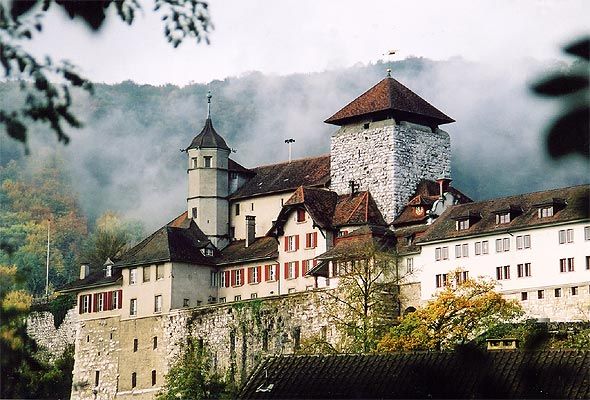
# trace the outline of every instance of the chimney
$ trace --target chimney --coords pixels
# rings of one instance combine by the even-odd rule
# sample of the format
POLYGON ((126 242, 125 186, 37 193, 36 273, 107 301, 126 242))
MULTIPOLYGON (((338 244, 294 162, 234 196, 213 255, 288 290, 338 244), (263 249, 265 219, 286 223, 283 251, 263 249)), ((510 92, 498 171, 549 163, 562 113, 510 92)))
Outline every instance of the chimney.
POLYGON ((246 236, 245 247, 248 247, 254 242, 255 238, 255 216, 248 215, 247 214, 245 218, 246 220, 246 236))
POLYGON ((89 264, 85 263, 81 263, 80 272, 80 280, 82 280, 89 276, 90 270, 89 264))
POLYGON ((438 183, 439 187, 439 194, 440 198, 443 198, 444 193, 448 191, 452 179, 448 178, 438 178, 436 182, 438 183))

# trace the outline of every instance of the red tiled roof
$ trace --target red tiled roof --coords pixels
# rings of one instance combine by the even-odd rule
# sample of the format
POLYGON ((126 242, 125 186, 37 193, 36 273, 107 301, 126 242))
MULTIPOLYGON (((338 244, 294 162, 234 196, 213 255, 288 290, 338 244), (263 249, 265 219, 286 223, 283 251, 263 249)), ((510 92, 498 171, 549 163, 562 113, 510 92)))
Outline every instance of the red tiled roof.
POLYGON ((336 207, 332 221, 332 225, 336 227, 340 226, 364 224, 383 225, 387 225, 374 200, 368 191, 363 191, 353 194, 339 195, 336 207))
POLYGON ((272 193, 276 193, 294 190, 299 186, 314 187, 324 187, 329 183, 330 177, 330 154, 301 159, 281 163, 261 166, 249 170, 257 174, 229 197, 233 200, 272 193))
POLYGON ((349 122, 371 116, 393 117, 397 119, 413 122, 425 122, 427 126, 444 124, 454 122, 453 120, 396 80, 390 77, 387 77, 351 102, 325 121, 327 123, 338 125, 343 125, 349 122))

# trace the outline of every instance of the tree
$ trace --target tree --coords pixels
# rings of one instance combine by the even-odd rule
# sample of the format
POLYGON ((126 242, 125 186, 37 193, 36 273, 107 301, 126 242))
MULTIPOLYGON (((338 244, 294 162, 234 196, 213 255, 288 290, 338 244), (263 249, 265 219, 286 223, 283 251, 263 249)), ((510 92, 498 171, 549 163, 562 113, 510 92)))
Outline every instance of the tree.
POLYGON ((423 307, 402 317, 398 325, 394 326, 379 342, 378 350, 383 352, 425 350, 438 350, 451 349, 480 335, 495 325, 513 320, 522 315, 522 309, 516 301, 504 299, 501 294, 495 291, 495 283, 490 280, 478 279, 469 279, 459 282, 461 271, 457 270, 454 275, 456 280, 448 285, 423 307))
POLYGON ((82 253, 82 261, 87 262, 91 265, 96 266, 102 266, 108 258, 115 259, 119 257, 142 237, 144 232, 141 223, 136 221, 123 221, 116 213, 110 212, 106 212, 97 221, 96 231, 88 238, 84 245, 82 253))
POLYGON ((335 307, 327 309, 330 316, 334 321, 341 334, 341 342, 338 347, 340 351, 369 353, 374 350, 380 337, 398 314, 399 310, 397 299, 397 284, 399 280, 397 274, 398 257, 388 237, 380 240, 365 236, 346 244, 344 252, 335 247, 336 253, 331 260, 334 269, 337 270, 338 284, 337 288, 326 292, 334 301, 335 307))
MULTIPOLYGON (((65 0, 39 0, 21 1, 13 0, 10 6, 0 3, 0 60, 6 78, 19 81, 20 88, 25 94, 25 103, 10 109, 0 109, 0 124, 4 124, 7 135, 25 144, 27 152, 27 124, 31 122, 40 122, 48 124, 63 144, 69 143, 69 137, 64 130, 64 123, 76 129, 83 125, 72 112, 73 105, 70 88, 80 88, 92 93, 93 87, 90 81, 78 74, 74 65, 66 61, 55 63, 47 55, 43 61, 37 58, 19 45, 42 32, 44 16, 51 6, 63 9, 71 19, 78 17, 93 31, 98 31, 103 24, 109 8, 115 8, 119 18, 125 23, 132 25, 137 11, 142 10, 138 0, 69 1, 65 0)), ((208 34, 211 27, 207 3, 200 0, 154 0, 154 12, 161 12, 165 37, 175 48, 187 38, 203 39, 208 43, 208 34)))
POLYGON ((221 398, 225 393, 225 386, 218 375, 211 373, 211 368, 209 358, 205 349, 202 344, 191 337, 183 347, 181 356, 171 368, 166 376, 166 383, 161 392, 157 395, 157 400, 169 400, 188 399, 199 400, 204 399, 221 398))

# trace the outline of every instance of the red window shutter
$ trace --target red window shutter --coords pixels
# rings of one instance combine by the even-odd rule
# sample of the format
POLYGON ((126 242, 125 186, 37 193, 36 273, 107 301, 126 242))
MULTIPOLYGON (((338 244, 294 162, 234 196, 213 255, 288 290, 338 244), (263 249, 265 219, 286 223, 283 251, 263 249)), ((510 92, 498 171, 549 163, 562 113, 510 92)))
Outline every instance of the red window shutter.
POLYGON ((285 236, 284 239, 284 250, 287 251, 288 251, 288 236, 285 236))
POLYGON ((111 293, 113 292, 108 291, 104 293, 105 299, 105 310, 107 311, 111 310, 111 293))
POLYGON ((92 312, 97 312, 98 300, 98 295, 96 292, 92 297, 93 301, 92 302, 92 312))
POLYGON ((79 295, 79 314, 83 314, 83 300, 85 296, 81 295, 80 297, 79 295))
POLYGON ((230 279, 230 271, 225 271, 225 287, 230 287, 231 282, 230 279))
POLYGON ((262 267, 260 266, 256 266, 257 270, 258 282, 261 282, 262 278, 261 280, 262 267))
POLYGON ((299 248, 299 235, 295 235, 295 250, 298 250, 299 248))
POLYGON ((265 281, 268 281, 270 277, 270 265, 265 265, 265 278, 264 276, 265 281))
POLYGON ((295 273, 294 278, 297 278, 299 275, 299 261, 295 261, 295 273))
POLYGON ((302 263, 302 276, 305 276, 306 272, 307 274, 308 265, 309 265, 307 260, 303 260, 302 263))
POLYGON ((232 270, 230 276, 231 274, 231 286, 235 286, 236 284, 236 270, 232 270))
POLYGON ((315 267, 316 266, 318 261, 315 259, 313 261, 313 266, 315 267))
POLYGON ((306 248, 310 248, 311 247, 310 238, 311 240, 311 236, 308 232, 305 236, 305 246, 306 248))
POLYGON ((244 285, 245 275, 245 270, 246 269, 242 268, 239 270, 241 271, 240 275, 241 277, 240 286, 244 285))
POLYGON ((284 263, 284 276, 286 280, 289 276, 289 263, 284 263))
POLYGON ((254 267, 249 267, 248 270, 248 282, 249 284, 252 283, 252 268, 254 267))
POLYGON ((317 232, 313 232, 313 248, 317 247, 317 232))
POLYGON ((118 304, 117 304, 119 309, 123 308, 122 307, 123 300, 122 296, 123 292, 121 288, 119 291, 118 289, 118 304))

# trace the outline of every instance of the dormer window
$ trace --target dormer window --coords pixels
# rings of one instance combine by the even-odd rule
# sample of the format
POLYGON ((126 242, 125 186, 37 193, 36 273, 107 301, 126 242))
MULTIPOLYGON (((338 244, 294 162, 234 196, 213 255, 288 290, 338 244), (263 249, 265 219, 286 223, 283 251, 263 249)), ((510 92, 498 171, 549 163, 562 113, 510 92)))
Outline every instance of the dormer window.
POLYGON ((566 201, 561 198, 553 198, 544 202, 533 205, 533 207, 537 207, 538 219, 552 217, 556 213, 562 209, 566 207, 566 201))
POLYGON ((479 213, 471 211, 467 211, 466 213, 453 217, 456 222, 456 230, 459 231, 467 230, 477 222, 481 219, 481 215, 479 213))
POLYGON ((296 221, 299 222, 305 222, 305 210, 302 209, 298 209, 297 212, 296 221))
POLYGON ((112 275, 112 265, 107 265, 106 267, 105 276, 107 277, 111 277, 112 275))
POLYGON ((501 224, 507 224, 514 220, 518 215, 522 214, 522 208, 516 205, 511 204, 506 208, 493 211, 495 215, 496 224, 500 225, 501 224))
POLYGON ((500 213, 496 214, 496 224, 503 224, 510 223, 511 220, 510 215, 511 217, 510 212, 506 212, 504 213, 500 213))
POLYGON ((456 223, 456 230, 459 231, 465 230, 469 229, 469 219, 464 219, 466 220, 457 220, 456 223))
POLYGON ((538 218, 544 218, 553 216, 554 214, 553 206, 548 206, 544 207, 540 207, 538 210, 538 218))
POLYGON ((214 254, 214 252, 212 248, 205 248, 201 249, 202 254, 208 257, 213 256, 214 254))

